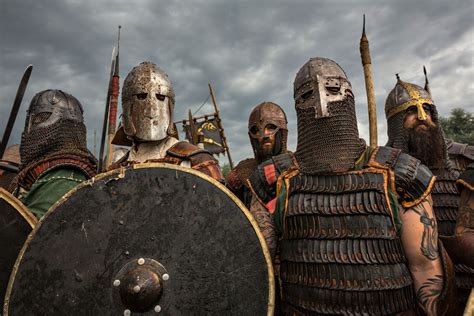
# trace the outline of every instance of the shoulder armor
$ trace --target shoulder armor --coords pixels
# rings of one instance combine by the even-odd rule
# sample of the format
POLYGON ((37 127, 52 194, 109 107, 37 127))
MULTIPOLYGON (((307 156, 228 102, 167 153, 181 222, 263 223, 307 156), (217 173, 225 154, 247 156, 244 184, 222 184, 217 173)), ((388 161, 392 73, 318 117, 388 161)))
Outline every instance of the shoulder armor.
POLYGON ((372 160, 378 164, 393 169, 397 162, 401 153, 401 151, 402 150, 384 146, 379 146, 373 155, 372 160))
POLYGON ((460 155, 465 157, 471 160, 474 160, 474 146, 468 144, 464 144, 450 141, 449 143, 448 141, 448 154, 453 155, 460 155))
POLYGON ((248 187, 248 183, 247 181, 252 173, 257 168, 258 164, 257 160, 253 158, 249 158, 241 161, 230 171, 227 177, 227 182, 230 187, 236 189, 240 189, 242 185, 248 187))
POLYGON ((429 169, 417 159, 405 153, 402 153, 401 150, 383 146, 379 146, 371 159, 376 165, 393 170, 396 190, 400 201, 404 207, 411 207, 419 203, 430 194, 435 178, 429 169))
POLYGON ((195 145, 185 141, 180 141, 175 144, 168 149, 167 152, 168 155, 183 159, 185 159, 198 154, 201 153, 205 153, 211 155, 208 151, 202 149, 195 145))
POLYGON ((279 174, 279 175, 290 168, 295 163, 294 160, 294 155, 292 152, 288 151, 288 152, 272 157, 272 159, 276 167, 279 174))
POLYGON ((471 163, 461 175, 458 180, 457 183, 463 186, 468 188, 469 190, 474 191, 474 163, 471 163))
POLYGON ((430 194, 435 178, 430 170, 417 159, 405 153, 400 153, 396 163, 394 166, 395 182, 397 193, 401 202, 404 207, 411 207, 418 204, 430 194))
POLYGON ((266 204, 276 196, 276 186, 278 178, 282 173, 290 168, 294 163, 294 156, 290 151, 271 158, 261 163, 249 178, 249 183, 253 192, 262 202, 266 204))

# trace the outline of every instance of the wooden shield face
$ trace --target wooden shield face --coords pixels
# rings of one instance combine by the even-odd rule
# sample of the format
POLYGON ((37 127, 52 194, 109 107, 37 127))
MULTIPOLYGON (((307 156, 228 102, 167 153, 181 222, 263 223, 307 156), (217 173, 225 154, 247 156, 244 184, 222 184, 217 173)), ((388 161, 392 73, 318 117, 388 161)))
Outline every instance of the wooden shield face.
POLYGON ((18 259, 16 268, 9 284, 4 310, 4 315, 51 314, 72 314, 115 315, 146 314, 180 315, 203 314, 223 315, 242 314, 258 315, 273 314, 274 295, 273 272, 269 255, 264 241, 253 218, 237 198, 216 181, 191 169, 165 164, 156 163, 140 165, 103 174, 80 185, 51 208, 30 236, 18 259))
POLYGON ((4 298, 11 271, 12 271, 15 261, 28 235, 32 230, 37 222, 37 220, 31 212, 17 199, 3 188, 0 188, 0 247, 1 251, 0 260, 0 296, 2 300, 4 298))

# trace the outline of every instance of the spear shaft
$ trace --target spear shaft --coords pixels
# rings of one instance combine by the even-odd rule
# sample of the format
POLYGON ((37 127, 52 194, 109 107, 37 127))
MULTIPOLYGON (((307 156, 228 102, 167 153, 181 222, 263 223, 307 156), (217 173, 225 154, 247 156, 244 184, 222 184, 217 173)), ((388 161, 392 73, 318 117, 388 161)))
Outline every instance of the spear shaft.
POLYGON ((362 36, 360 40, 360 51, 364 73, 366 89, 368 106, 369 123, 370 139, 370 147, 376 147, 378 142, 377 139, 377 125, 376 102, 374 90, 374 85, 372 75, 372 69, 370 53, 369 42, 366 36, 365 31, 365 13, 363 19, 363 29, 362 36))
POLYGON ((120 31, 121 27, 119 24, 118 29, 117 52, 114 65, 114 72, 112 78, 112 88, 110 100, 109 121, 108 131, 107 150, 107 158, 105 164, 106 168, 110 166, 113 161, 113 148, 112 141, 116 131, 116 123, 118 103, 119 87, 120 86, 119 67, 120 31))

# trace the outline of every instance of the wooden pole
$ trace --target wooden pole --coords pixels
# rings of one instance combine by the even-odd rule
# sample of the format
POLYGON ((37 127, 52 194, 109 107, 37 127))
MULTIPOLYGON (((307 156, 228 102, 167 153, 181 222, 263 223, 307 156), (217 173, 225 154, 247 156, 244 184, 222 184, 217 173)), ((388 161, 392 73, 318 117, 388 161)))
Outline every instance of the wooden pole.
POLYGON ((370 135, 370 147, 376 147, 378 142, 377 139, 377 124, 376 103, 372 73, 371 61, 369 43, 365 33, 365 15, 364 13, 363 22, 363 29, 362 36, 360 42, 360 50, 363 68, 364 68, 364 73, 366 89, 368 106, 369 123, 370 135))
POLYGON ((112 141, 116 131, 116 122, 118 102, 119 91, 120 87, 119 66, 119 53, 120 35, 120 31, 121 27, 119 24, 118 29, 117 53, 114 65, 115 69, 112 79, 112 89, 110 101, 109 116, 108 136, 107 145, 107 157, 105 167, 108 168, 112 164, 113 160, 113 148, 112 141))
POLYGON ((219 131, 221 135, 225 151, 227 152, 227 155, 229 160, 230 168, 233 169, 233 164, 229 149, 222 124, 219 113, 220 113, 211 84, 210 83, 208 84, 211 96, 212 101, 215 109, 215 113, 216 121, 218 125, 219 131))

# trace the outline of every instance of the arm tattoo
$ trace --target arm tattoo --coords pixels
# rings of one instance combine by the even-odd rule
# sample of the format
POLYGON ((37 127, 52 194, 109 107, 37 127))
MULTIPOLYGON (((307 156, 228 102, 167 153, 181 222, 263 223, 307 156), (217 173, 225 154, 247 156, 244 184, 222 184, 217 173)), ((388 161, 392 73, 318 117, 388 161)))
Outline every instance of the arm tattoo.
MULTIPOLYGON (((436 222, 434 217, 430 217, 428 213, 424 207, 422 203, 421 203, 416 206, 409 209, 406 211, 412 211, 419 215, 420 215, 420 221, 424 227, 420 249, 422 254, 427 258, 431 260, 435 260, 439 257, 438 244, 438 231, 436 222)), ((431 206, 431 201, 428 200, 428 202, 431 206)))
POLYGON ((277 241, 274 224, 272 216, 265 207, 261 205, 254 197, 252 203, 250 210, 259 227, 268 247, 272 260, 274 259, 277 246, 277 241))
POLYGON ((437 302, 442 290, 443 283, 443 279, 442 275, 436 275, 432 278, 430 278, 416 291, 417 298, 419 303, 427 315, 435 315, 437 310, 437 302))

